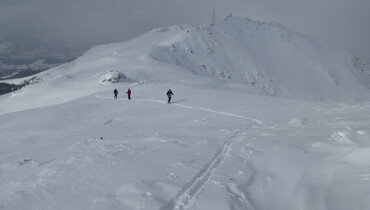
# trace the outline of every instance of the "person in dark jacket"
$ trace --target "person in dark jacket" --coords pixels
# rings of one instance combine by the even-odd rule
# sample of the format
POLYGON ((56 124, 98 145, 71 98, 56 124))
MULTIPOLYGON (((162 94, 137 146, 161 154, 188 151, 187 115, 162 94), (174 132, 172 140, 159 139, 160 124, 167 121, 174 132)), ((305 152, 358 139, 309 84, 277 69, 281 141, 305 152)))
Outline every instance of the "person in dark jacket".
POLYGON ((114 99, 117 99, 118 93, 117 89, 114 89, 113 93, 114 91, 114 99))
POLYGON ((131 101, 131 90, 129 88, 126 93, 127 93, 129 101, 130 99, 131 101))
POLYGON ((171 96, 174 95, 172 91, 171 90, 170 88, 167 92, 168 99, 168 103, 171 103, 171 96))

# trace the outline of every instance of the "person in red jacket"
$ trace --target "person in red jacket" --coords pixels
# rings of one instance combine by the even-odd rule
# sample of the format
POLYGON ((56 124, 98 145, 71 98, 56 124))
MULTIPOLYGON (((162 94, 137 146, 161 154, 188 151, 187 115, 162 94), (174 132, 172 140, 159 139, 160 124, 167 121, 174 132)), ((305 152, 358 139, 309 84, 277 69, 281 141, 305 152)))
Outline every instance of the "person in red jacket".
POLYGON ((129 88, 127 92, 126 92, 128 96, 128 99, 131 100, 131 90, 129 88))

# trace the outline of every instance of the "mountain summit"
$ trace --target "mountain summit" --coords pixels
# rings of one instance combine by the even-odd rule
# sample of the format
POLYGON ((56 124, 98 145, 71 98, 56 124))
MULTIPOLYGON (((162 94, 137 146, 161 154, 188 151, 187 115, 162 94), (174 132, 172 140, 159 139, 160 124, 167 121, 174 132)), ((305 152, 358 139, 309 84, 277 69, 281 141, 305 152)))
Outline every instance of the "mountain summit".
POLYGON ((369 76, 363 81, 364 75, 355 67, 352 56, 327 44, 318 41, 288 29, 277 23, 271 23, 257 22, 249 19, 234 17, 228 17, 211 25, 207 25, 200 27, 191 27, 185 28, 173 27, 166 30, 160 29, 164 33, 179 31, 175 37, 153 46, 152 57, 160 61, 184 68, 197 74, 211 77, 229 83, 243 84, 245 87, 252 88, 265 95, 303 98, 313 100, 346 100, 350 99, 361 100, 369 98, 369 76))

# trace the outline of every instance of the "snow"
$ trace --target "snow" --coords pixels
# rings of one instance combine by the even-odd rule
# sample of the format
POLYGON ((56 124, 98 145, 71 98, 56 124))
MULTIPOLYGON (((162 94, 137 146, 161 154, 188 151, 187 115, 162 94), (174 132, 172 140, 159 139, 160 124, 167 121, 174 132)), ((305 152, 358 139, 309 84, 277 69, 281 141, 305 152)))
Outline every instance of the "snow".
POLYGON ((0 132, 1 136, 0 159, 0 209, 207 209, 264 209, 269 210, 306 209, 329 210, 370 209, 370 141, 370 112, 369 93, 365 83, 369 79, 355 68, 349 55, 285 28, 277 23, 262 23, 242 18, 233 17, 216 22, 214 26, 177 26, 154 30, 130 41, 99 46, 93 48, 74 61, 39 74, 37 82, 11 94, 0 96, 0 132), (166 92, 170 87, 174 93, 173 104, 167 104, 166 92), (129 87, 132 91, 132 100, 128 100, 125 92, 129 87), (113 91, 117 87, 120 97, 113 100, 113 91))

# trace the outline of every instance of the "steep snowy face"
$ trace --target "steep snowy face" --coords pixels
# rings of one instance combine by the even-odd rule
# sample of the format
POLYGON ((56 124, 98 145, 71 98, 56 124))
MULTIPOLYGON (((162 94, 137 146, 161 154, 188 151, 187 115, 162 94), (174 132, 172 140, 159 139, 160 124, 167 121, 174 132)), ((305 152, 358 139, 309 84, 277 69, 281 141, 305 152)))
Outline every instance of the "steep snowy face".
MULTIPOLYGON (((369 76, 361 73, 356 66, 351 56, 342 51, 286 28, 280 24, 259 22, 244 18, 228 17, 211 25, 183 29, 176 37, 153 46, 151 54, 154 59, 181 67, 197 74, 209 77, 229 83, 238 83, 255 90, 260 93, 265 95, 302 98, 312 100, 337 100, 341 101, 356 100, 366 100, 370 98, 366 84, 370 84, 369 76)), ((164 32, 179 30, 178 26, 162 31, 164 32)))

